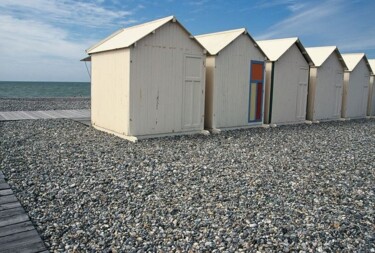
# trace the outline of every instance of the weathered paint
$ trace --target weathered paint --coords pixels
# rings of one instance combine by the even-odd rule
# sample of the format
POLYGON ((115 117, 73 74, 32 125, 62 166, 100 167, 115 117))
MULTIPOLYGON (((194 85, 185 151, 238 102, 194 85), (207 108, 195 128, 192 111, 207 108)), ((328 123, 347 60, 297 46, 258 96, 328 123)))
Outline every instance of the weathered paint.
POLYGON ((209 57, 206 63, 207 67, 207 75, 206 84, 207 90, 210 94, 205 97, 209 99, 206 102, 206 113, 205 127, 208 129, 214 129, 239 128, 249 126, 262 124, 262 119, 258 122, 249 122, 249 98, 250 76, 251 60, 264 61, 264 56, 251 40, 247 34, 242 34, 217 55, 209 57))
POLYGON ((337 54, 334 51, 320 67, 310 67, 310 76, 308 98, 307 119, 312 121, 340 119, 341 115, 342 87, 343 85, 343 75, 344 69, 338 58, 337 54))
POLYGON ((130 135, 147 135, 199 130, 203 130, 204 109, 205 73, 203 49, 182 29, 175 23, 171 22, 161 27, 153 34, 138 42, 136 46, 131 48, 130 87, 131 100, 130 101, 130 135), (193 117, 191 126, 186 123, 187 117, 193 117))
POLYGON ((272 69, 272 63, 267 63, 266 69, 267 75, 272 81, 272 71, 274 72, 273 77, 273 91, 271 91, 271 82, 270 80, 266 82, 266 102, 267 104, 265 114, 266 123, 279 124, 299 123, 305 121, 306 113, 307 95, 309 72, 309 65, 295 43, 281 57, 278 61, 274 62, 274 65, 272 69), (269 113, 272 110, 271 122, 268 120, 270 116, 269 113), (271 102, 271 93, 273 93, 273 98, 271 102), (271 104, 273 109, 270 108, 271 104))
POLYGON ((344 74, 344 82, 343 93, 342 108, 341 114, 342 118, 362 118, 366 116, 367 112, 367 108, 368 94, 370 78, 370 72, 363 57, 361 60, 352 71, 346 71, 344 74))

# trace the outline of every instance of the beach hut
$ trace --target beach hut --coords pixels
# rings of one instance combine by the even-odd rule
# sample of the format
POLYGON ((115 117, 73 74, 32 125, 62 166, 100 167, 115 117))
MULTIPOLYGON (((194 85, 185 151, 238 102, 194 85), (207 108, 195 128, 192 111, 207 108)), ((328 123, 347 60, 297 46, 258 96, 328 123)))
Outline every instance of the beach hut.
POLYGON ((368 92, 370 79, 371 70, 366 56, 362 53, 353 53, 351 54, 341 54, 348 68, 348 69, 344 74, 344 82, 343 91, 342 106, 341 117, 346 119, 355 118, 362 118, 366 117, 367 113, 368 92))
POLYGON ((205 69, 204 65, 206 51, 200 44, 174 17, 170 16, 143 24, 119 30, 87 50, 91 58, 92 71, 91 100, 92 125, 96 128, 133 141, 142 138, 181 134, 204 132, 205 69))
POLYGON ((368 60, 373 73, 370 77, 369 95, 368 100, 367 116, 375 116, 375 59, 370 59, 368 60))
POLYGON ((263 97, 265 69, 264 64, 265 57, 264 53, 260 50, 255 41, 244 28, 239 29, 207 34, 196 36, 196 38, 205 48, 209 54, 206 59, 206 88, 205 111, 205 128, 215 132, 221 129, 230 129, 247 127, 263 124, 263 97))
POLYGON ((314 65, 311 59, 308 55, 304 47, 298 38, 286 38, 279 39, 256 41, 269 60, 266 64, 266 76, 265 101, 264 120, 266 124, 285 124, 305 122, 306 116, 307 97, 309 73, 309 65, 314 65))
POLYGON ((338 120, 341 116, 341 112, 342 92, 344 71, 348 69, 339 51, 336 46, 327 46, 325 47, 311 47, 305 49, 315 65, 310 67, 310 72, 307 107, 307 119, 311 121, 332 120, 338 120))

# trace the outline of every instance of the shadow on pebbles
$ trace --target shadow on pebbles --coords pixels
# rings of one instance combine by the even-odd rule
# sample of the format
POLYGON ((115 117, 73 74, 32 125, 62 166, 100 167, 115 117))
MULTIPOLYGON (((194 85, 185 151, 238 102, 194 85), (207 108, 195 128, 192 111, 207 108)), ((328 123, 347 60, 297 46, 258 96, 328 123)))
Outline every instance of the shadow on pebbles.
POLYGON ((242 252, 300 251, 305 252, 375 252, 375 171, 375 120, 324 123, 313 125, 284 126, 272 129, 254 129, 224 132, 218 135, 204 136, 197 135, 145 140, 134 144, 69 120, 35 120, 37 121, 0 122, 1 142, 0 149, 1 167, 14 191, 29 214, 51 251, 157 252, 242 252))

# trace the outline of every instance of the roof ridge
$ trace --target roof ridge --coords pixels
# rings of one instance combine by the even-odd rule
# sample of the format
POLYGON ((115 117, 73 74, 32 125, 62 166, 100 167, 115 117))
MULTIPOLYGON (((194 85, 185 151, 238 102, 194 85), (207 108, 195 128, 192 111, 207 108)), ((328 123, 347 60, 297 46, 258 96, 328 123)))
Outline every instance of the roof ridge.
POLYGON ((246 28, 237 28, 239 29, 234 29, 222 31, 210 33, 202 34, 194 36, 197 37, 201 37, 212 36, 219 35, 227 33, 233 33, 237 31, 239 32, 240 31, 247 32, 246 28))
POLYGON ((134 28, 138 28, 142 26, 148 25, 153 23, 160 22, 160 21, 165 19, 166 20, 175 18, 176 17, 172 15, 170 16, 169 16, 162 18, 154 20, 149 21, 144 23, 141 23, 136 25, 125 27, 122 28, 123 31, 126 30, 134 28))
POLYGON ((300 39, 297 37, 287 37, 285 38, 281 38, 269 39, 261 40, 257 40, 257 42, 266 41, 270 41, 281 40, 285 40, 290 39, 291 40, 292 39, 297 41, 298 40, 300 39))
POLYGON ((342 55, 360 55, 364 56, 366 54, 364 53, 342 53, 342 55))
POLYGON ((334 45, 330 46, 319 46, 309 47, 305 47, 305 49, 309 49, 308 48, 310 49, 319 48, 337 48, 337 46, 332 46, 334 45))
MULTIPOLYGON (((110 41, 117 43, 116 47, 111 48, 111 50, 116 49, 127 47, 146 36, 153 30, 157 29, 161 26, 173 20, 178 20, 173 16, 166 17, 136 25, 121 29, 112 34, 86 50, 88 54, 102 51, 106 51, 109 49, 105 49, 97 50, 110 41), (123 39, 124 35, 128 34, 130 39, 123 39), (119 45, 121 41, 119 42, 121 38, 126 41, 121 43, 125 45, 119 45), (143 31, 140 33, 136 31, 138 31, 143 31)), ((182 26, 182 25, 178 22, 182 26)))

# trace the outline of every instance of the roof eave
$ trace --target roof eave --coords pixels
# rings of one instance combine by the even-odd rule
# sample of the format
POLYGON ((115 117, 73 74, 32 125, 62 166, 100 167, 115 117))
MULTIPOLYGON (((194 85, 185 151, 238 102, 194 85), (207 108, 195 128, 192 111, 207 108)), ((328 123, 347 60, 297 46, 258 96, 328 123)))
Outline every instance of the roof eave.
POLYGON ((255 39, 251 36, 249 32, 245 29, 244 33, 242 34, 246 34, 250 39, 253 43, 254 47, 256 47, 262 54, 265 58, 266 60, 270 60, 269 59, 265 53, 258 44, 255 39))
POLYGON ((311 58, 307 52, 305 48, 299 39, 297 38, 296 42, 295 43, 301 52, 303 56, 307 62, 310 66, 315 66, 314 63, 311 58))
POLYGON ((369 70, 371 75, 374 75, 374 73, 369 62, 367 57, 365 53, 363 57, 364 59, 366 64, 369 70))
POLYGON ((121 28, 104 39, 95 44, 89 48, 85 50, 87 54, 90 54, 90 51, 94 50, 96 48, 101 45, 105 42, 114 37, 124 30, 124 28, 121 28))
POLYGON ((348 67, 345 62, 338 48, 336 47, 334 52, 335 52, 340 62, 344 69, 344 70, 348 70, 348 67))
POLYGON ((189 35, 190 39, 194 40, 205 52, 209 52, 208 51, 194 36, 179 22, 176 18, 176 17, 173 16, 173 19, 168 22, 172 21, 175 22, 189 35))
POLYGON ((91 63, 91 56, 90 55, 80 60, 81 61, 85 62, 90 61, 91 63))
MULTIPOLYGON (((216 52, 211 51, 208 49, 202 44, 201 44, 203 48, 207 51, 210 56, 215 56, 219 55, 221 51, 222 51, 226 48, 234 41, 240 36, 243 34, 246 34, 247 32, 245 28, 239 28, 244 30, 243 32, 238 34, 233 40, 218 51, 216 52)), ((196 38, 200 36, 205 36, 206 34, 203 34, 201 35, 194 36, 194 37, 200 44, 199 39, 196 38)), ((209 34, 207 34, 207 35, 211 35, 209 34)))

